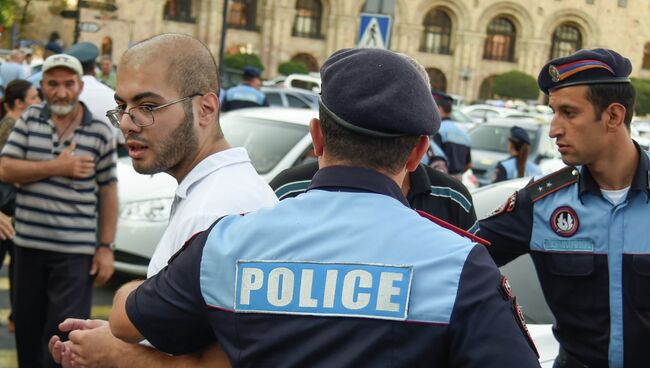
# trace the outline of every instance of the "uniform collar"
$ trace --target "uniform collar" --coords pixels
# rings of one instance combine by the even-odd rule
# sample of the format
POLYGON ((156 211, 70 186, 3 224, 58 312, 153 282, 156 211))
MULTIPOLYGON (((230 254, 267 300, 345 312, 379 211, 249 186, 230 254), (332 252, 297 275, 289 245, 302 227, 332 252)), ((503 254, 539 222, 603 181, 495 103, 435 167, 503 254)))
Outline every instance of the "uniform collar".
MULTIPOLYGON (((92 122, 93 118, 91 113, 90 111, 84 103, 80 101, 77 101, 81 104, 83 111, 83 113, 81 125, 88 125, 92 122)), ((43 109, 41 111, 40 115, 41 119, 47 121, 49 120, 51 116, 51 112, 49 106, 49 104, 45 104, 43 109)))
POLYGON ((428 175, 424 166, 421 164, 417 166, 416 170, 409 174, 410 182, 410 187, 407 195, 409 201, 416 196, 421 194, 430 193, 431 191, 431 183, 428 175))
MULTIPOLYGON (((633 139, 633 142, 639 155, 639 158, 636 170, 629 191, 646 192, 650 198, 650 163, 647 155, 633 139)), ((590 193, 596 195, 601 195, 601 190, 597 183, 586 166, 582 166, 580 169, 581 174, 579 180, 579 191, 581 198, 584 193, 590 193)))
POLYGON ((386 195, 398 200, 403 204, 408 207, 408 203, 402 192, 400 187, 392 180, 386 176, 374 170, 359 167, 339 166, 330 166, 317 171, 312 180, 308 190, 319 189, 330 191, 371 192, 386 195))

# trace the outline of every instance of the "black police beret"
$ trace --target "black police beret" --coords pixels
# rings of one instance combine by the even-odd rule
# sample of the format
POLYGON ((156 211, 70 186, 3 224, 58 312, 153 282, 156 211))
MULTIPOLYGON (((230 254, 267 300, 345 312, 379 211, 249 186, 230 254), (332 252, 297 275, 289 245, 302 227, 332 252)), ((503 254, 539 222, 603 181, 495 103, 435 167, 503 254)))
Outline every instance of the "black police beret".
POLYGON ((98 57, 99 53, 99 49, 93 44, 89 42, 80 42, 75 44, 66 50, 65 53, 69 55, 73 56, 79 60, 83 64, 93 61, 98 57))
POLYGON ((436 102, 443 101, 448 101, 453 102, 453 97, 443 92, 439 91, 432 91, 432 94, 436 102))
POLYGON ((440 117, 429 87, 422 76, 407 59, 394 52, 381 49, 360 48, 340 50, 331 55, 321 66, 321 93, 320 104, 330 118, 346 128, 363 134, 382 137, 392 137, 408 135, 433 135, 438 131, 440 124, 440 117))
POLYGON ((519 141, 523 142, 527 144, 531 144, 531 142, 528 133, 522 128, 517 126, 513 126, 510 130, 510 139, 512 140, 519 141))
POLYGON ((616 83, 630 83, 629 76, 632 70, 632 66, 629 60, 612 50, 599 48, 588 50, 581 50, 569 56, 555 59, 546 64, 542 69, 538 77, 538 85, 541 91, 547 94, 552 90, 575 85, 601 84, 616 83))
POLYGON ((257 68, 250 66, 245 66, 243 69, 243 75, 246 77, 252 77, 259 78, 261 74, 261 71, 257 68))

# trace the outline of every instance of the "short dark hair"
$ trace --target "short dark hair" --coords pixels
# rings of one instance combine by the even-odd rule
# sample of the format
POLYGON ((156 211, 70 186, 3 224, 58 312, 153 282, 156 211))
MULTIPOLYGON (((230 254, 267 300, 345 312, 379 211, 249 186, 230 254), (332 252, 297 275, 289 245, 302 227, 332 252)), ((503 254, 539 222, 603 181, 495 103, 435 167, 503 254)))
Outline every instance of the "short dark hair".
POLYGON ((628 129, 629 130, 634 112, 636 93, 632 84, 628 83, 613 83, 611 84, 596 84, 588 85, 588 88, 586 96, 587 100, 591 102, 597 118, 599 118, 607 107, 613 103, 619 103, 626 108, 625 120, 625 124, 628 129))
POLYGON ((329 155, 336 159, 348 162, 352 165, 377 170, 383 170, 393 174, 398 173, 405 165, 409 155, 417 143, 419 136, 411 135, 391 138, 369 136, 352 131, 343 127, 330 118, 324 110, 319 108, 319 118, 324 137, 325 146, 329 155))
POLYGON ((441 99, 436 100, 436 101, 438 108, 443 110, 448 114, 452 112, 452 101, 448 99, 443 99, 445 98, 441 99))
POLYGON ((90 75, 95 72, 96 64, 95 60, 91 60, 91 61, 85 63, 81 63, 84 76, 85 75, 90 75))

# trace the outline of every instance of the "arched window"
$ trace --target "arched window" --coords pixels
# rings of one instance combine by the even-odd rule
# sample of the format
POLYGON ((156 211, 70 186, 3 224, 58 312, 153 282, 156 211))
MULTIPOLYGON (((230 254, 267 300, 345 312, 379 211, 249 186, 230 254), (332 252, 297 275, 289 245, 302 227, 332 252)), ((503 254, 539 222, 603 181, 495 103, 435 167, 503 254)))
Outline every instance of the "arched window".
POLYGON ((318 0, 298 0, 296 3, 296 14, 293 29, 293 36, 312 38, 322 38, 321 31, 322 3, 318 0))
POLYGON ((319 67, 318 62, 316 58, 310 54, 306 53, 298 53, 291 58, 291 61, 298 62, 300 62, 307 66, 308 70, 311 72, 317 72, 319 71, 319 67))
POLYGON ((257 4, 257 0, 232 0, 229 5, 228 24, 230 27, 254 30, 257 30, 256 22, 257 4))
POLYGON ((366 0, 362 8, 362 12, 367 13, 393 15, 395 11, 395 0, 366 0))
POLYGON ((423 23, 424 29, 421 47, 421 51, 430 53, 445 54, 451 54, 450 48, 452 24, 450 18, 443 10, 433 9, 427 13, 423 23))
POLYGON ((644 69, 650 69, 650 42, 647 42, 644 47, 644 53, 642 67, 644 69))
POLYGON ((431 85, 431 90, 446 92, 447 88, 447 82, 446 77, 442 71, 436 68, 426 68, 426 71, 430 79, 431 85))
POLYGON ((164 7, 164 14, 163 18, 166 20, 190 23, 194 23, 196 18, 195 15, 196 9, 195 4, 195 0, 167 0, 164 7))
POLYGON ((491 21, 487 28, 487 37, 485 42, 484 59, 503 61, 514 61, 514 55, 516 35, 515 27, 511 21, 503 17, 498 17, 491 21))
POLYGON ((551 59, 553 59, 570 55, 582 47, 582 37, 580 31, 575 26, 568 24, 563 24, 556 28, 553 34, 551 50, 551 59))
POLYGON ((481 84, 479 90, 479 99, 489 99, 494 98, 495 95, 493 91, 494 82, 496 77, 495 74, 484 79, 481 84))

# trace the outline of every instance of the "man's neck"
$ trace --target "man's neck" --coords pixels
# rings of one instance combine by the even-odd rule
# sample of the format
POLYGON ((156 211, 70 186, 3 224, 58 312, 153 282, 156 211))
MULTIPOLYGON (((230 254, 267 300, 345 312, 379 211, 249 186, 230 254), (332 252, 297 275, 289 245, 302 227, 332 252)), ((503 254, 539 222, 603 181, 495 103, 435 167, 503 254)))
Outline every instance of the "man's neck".
POLYGON ((184 178, 201 162, 209 156, 218 152, 224 151, 231 148, 230 144, 226 141, 225 137, 217 140, 206 141, 199 149, 194 157, 188 160, 187 163, 177 170, 173 172, 167 172, 176 179, 178 183, 181 183, 184 178))
POLYGON ((614 148, 602 156, 603 158, 593 163, 586 165, 595 181, 601 189, 610 190, 617 190, 626 188, 630 186, 636 172, 639 160, 639 152, 629 136, 623 145, 609 145, 614 148))

